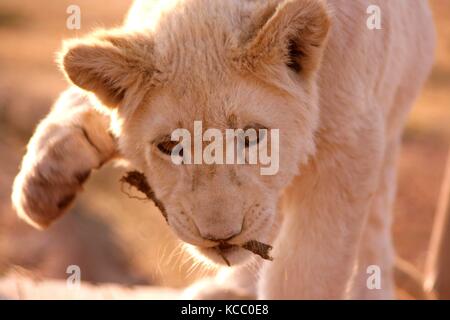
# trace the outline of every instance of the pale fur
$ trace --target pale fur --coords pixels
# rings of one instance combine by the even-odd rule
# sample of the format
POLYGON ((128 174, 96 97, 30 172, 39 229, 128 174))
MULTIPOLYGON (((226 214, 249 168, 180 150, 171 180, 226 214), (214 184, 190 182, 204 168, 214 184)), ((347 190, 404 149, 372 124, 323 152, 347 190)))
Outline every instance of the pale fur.
MULTIPOLYGON (((215 279, 207 279, 187 289, 185 297, 229 297, 233 291, 237 297, 282 298, 393 298, 392 267, 393 250, 390 235, 390 216, 395 189, 395 162, 405 118, 431 67, 434 47, 434 32, 430 12, 425 1, 417 0, 326 1, 316 0, 231 1, 183 0, 158 1, 143 0, 135 2, 122 29, 97 32, 87 38, 66 42, 61 55, 61 64, 69 79, 76 85, 97 95, 78 93, 85 100, 82 108, 64 97, 58 104, 72 113, 61 116, 57 107, 40 125, 30 144, 14 188, 13 201, 21 216, 41 226, 48 225, 60 212, 54 207, 67 193, 73 194, 80 188, 74 181, 77 171, 86 172, 119 155, 145 174, 168 213, 168 224, 180 238, 217 263, 223 262, 211 248, 217 239, 231 238, 229 243, 242 244, 250 240, 274 243, 273 262, 256 261, 250 266, 235 266, 215 279), (194 120, 202 120, 205 128, 242 128, 251 123, 261 123, 267 127, 280 129, 280 172, 274 176, 261 176, 257 166, 210 165, 176 166, 156 149, 155 141, 179 127, 192 129, 194 120), (366 267, 377 264, 382 269, 382 290, 367 290, 366 267), (383 30, 368 30, 366 8, 372 4, 380 5, 383 30), (291 58, 288 49, 289 40, 300 47, 302 54, 291 58), (285 66, 293 61, 301 68, 297 73, 285 66), (80 141, 80 126, 84 127, 83 137, 90 136, 90 143, 80 141), (85 120, 87 115, 98 118, 98 122, 85 120), (39 176, 46 177, 40 185, 39 176)), ((227 256, 233 265, 247 261, 251 254, 240 250, 227 256)))

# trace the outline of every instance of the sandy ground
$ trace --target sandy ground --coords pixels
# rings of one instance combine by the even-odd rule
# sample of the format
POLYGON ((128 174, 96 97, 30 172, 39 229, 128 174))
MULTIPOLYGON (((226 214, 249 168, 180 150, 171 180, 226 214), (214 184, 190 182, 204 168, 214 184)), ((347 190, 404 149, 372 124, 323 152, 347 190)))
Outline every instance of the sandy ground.
MULTIPOLYGON (((81 266, 83 280, 94 283, 145 284, 181 286, 212 272, 203 267, 192 265, 192 261, 181 252, 179 245, 152 204, 128 199, 120 191, 119 179, 124 170, 110 167, 94 174, 71 213, 44 233, 36 231, 17 220, 10 206, 11 184, 16 173, 27 141, 37 123, 48 111, 52 102, 66 85, 54 62, 54 55, 64 38, 80 36, 99 26, 109 27, 119 24, 130 1, 85 0, 76 2, 82 8, 82 29, 77 32, 65 29, 66 9, 73 1, 29 0, 1 0, 0 5, 0 253, 0 275, 19 270, 26 270, 35 277, 66 279, 67 265, 81 266)), ((404 139, 399 166, 399 186, 395 209, 394 236, 397 253, 422 271, 427 251, 429 238, 450 140, 450 0, 432 0, 439 37, 439 45, 434 70, 410 117, 404 139)))

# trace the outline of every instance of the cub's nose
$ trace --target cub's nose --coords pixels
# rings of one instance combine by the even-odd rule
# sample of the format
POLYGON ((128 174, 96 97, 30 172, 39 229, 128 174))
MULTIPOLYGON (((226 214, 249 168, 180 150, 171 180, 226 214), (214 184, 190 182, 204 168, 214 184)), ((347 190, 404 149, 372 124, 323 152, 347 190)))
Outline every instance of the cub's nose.
POLYGON ((195 225, 198 232, 198 235, 204 239, 212 241, 223 241, 228 240, 236 236, 242 232, 244 220, 243 215, 239 213, 242 211, 235 208, 229 208, 229 206, 223 205, 223 210, 211 209, 206 209, 195 212, 192 217, 193 222, 195 225))

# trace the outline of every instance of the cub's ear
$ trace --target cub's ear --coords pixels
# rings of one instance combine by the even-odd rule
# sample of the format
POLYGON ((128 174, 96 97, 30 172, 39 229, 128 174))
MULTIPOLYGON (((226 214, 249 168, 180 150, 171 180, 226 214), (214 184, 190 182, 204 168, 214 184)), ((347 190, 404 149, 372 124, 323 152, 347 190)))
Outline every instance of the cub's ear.
POLYGON ((242 40, 244 44, 244 50, 240 58, 244 66, 251 69, 270 67, 283 63, 296 72, 307 77, 318 69, 331 23, 327 7, 324 0, 288 0, 280 1, 274 0, 255 11, 249 27, 242 40))
POLYGON ((128 90, 134 85, 145 83, 150 86, 154 79, 154 75, 159 72, 154 65, 152 40, 145 35, 133 33, 133 34, 118 31, 99 31, 86 38, 66 41, 60 54, 59 61, 61 67, 70 81, 77 86, 85 90, 92 92, 107 106, 114 108, 120 104, 128 90))

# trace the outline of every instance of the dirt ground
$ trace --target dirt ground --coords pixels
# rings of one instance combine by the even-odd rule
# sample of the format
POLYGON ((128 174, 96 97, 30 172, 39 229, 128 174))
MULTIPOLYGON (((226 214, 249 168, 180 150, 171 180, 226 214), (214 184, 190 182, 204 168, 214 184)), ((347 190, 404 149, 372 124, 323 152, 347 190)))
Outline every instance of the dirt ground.
MULTIPOLYGON (((28 139, 39 120, 47 113, 53 101, 67 85, 53 60, 63 38, 80 36, 99 26, 110 27, 119 24, 131 1, 83 0, 74 1, 30 0, 1 0, 0 5, 0 267, 0 275, 14 271, 40 277, 65 279, 68 265, 81 266, 83 280, 95 283, 109 282, 125 284, 150 284, 182 286, 212 271, 196 265, 181 252, 179 245, 152 204, 131 200, 121 193, 118 181, 123 173, 123 169, 109 167, 94 174, 72 211, 46 232, 36 231, 16 219, 10 203, 11 185, 28 139), (81 7, 82 20, 81 31, 72 31, 65 28, 67 6, 76 3, 81 7)), ((427 252, 428 242, 450 142, 450 0, 431 0, 437 26, 439 43, 433 72, 414 108, 405 133, 399 167, 399 182, 393 230, 397 253, 422 271, 427 252)))

